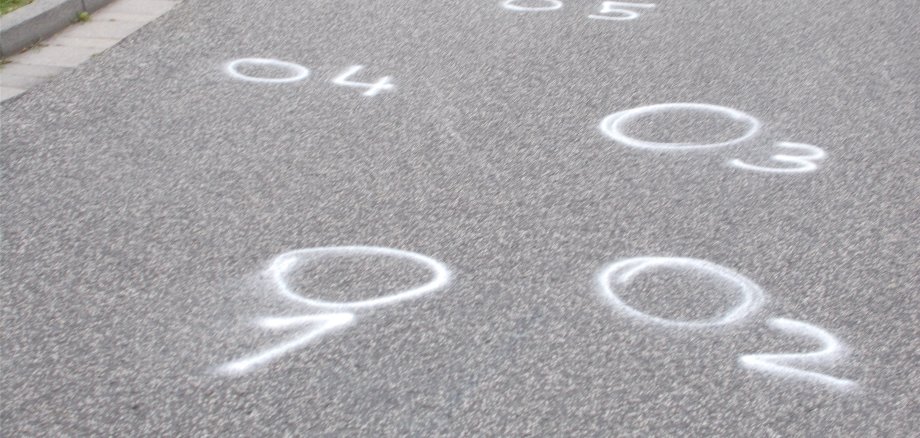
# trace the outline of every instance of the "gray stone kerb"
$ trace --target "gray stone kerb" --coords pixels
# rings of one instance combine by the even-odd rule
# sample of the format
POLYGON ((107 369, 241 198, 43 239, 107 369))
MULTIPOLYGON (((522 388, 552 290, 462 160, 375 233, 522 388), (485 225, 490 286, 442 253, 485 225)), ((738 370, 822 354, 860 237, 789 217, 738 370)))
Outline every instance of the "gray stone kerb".
POLYGON ((83 11, 92 12, 111 2, 113 0, 34 0, 32 3, 0 17, 0 57, 6 57, 14 54, 50 36, 71 24, 78 14, 83 11))

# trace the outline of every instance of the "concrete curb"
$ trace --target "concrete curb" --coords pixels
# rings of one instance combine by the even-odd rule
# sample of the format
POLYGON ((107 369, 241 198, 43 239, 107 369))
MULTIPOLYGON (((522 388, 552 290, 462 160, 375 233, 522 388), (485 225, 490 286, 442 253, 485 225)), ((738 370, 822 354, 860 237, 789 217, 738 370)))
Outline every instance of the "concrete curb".
POLYGON ((83 11, 92 12, 111 2, 113 0, 34 0, 32 4, 27 5, 0 17, 0 57, 6 57, 14 54, 48 37, 70 25, 78 14, 83 11))

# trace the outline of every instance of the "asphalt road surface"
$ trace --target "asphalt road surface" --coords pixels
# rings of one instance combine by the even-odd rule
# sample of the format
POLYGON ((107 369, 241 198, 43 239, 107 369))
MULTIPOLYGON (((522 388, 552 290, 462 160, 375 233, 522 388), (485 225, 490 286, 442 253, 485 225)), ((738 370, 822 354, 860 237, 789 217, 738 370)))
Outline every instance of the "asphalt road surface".
POLYGON ((662 0, 653 8, 604 5, 600 1, 516 2, 505 8, 498 1, 188 1, 92 61, 2 105, 2 435, 309 436, 914 436, 920 428, 920 56, 920 10, 914 2, 662 0))

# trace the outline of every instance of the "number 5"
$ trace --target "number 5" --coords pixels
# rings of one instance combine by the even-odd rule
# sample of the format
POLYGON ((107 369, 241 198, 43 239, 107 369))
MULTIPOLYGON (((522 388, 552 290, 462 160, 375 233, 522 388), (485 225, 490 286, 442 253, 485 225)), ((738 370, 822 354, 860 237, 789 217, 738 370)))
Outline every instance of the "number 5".
POLYGON ((802 150, 811 153, 803 155, 797 155, 777 154, 772 156, 771 159, 782 162, 790 163, 798 165, 798 167, 767 167, 748 164, 739 159, 734 159, 729 162, 730 165, 741 169, 765 172, 780 173, 801 173, 815 171, 818 167, 814 161, 820 160, 826 158, 826 153, 820 148, 806 144, 786 142, 777 142, 776 146, 785 148, 802 150))
POLYGON ((606 1, 602 3, 599 12, 601 14, 621 14, 617 16, 591 15, 587 17, 594 19, 615 20, 619 21, 632 20, 639 17, 640 13, 624 8, 644 8, 648 9, 655 8, 656 4, 640 3, 630 3, 622 2, 606 1))

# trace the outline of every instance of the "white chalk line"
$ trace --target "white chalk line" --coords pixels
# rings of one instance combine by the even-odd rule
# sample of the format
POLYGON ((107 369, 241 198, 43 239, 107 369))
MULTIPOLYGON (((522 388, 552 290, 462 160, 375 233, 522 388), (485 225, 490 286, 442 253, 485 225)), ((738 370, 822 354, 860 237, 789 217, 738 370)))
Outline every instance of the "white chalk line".
POLYGON ((822 373, 804 370, 794 367, 798 365, 815 365, 830 364, 842 356, 845 352, 843 345, 831 334, 822 328, 804 322, 782 318, 774 318, 768 322, 770 326, 785 333, 815 339, 822 344, 821 350, 805 353, 789 353, 755 354, 744 355, 739 358, 739 363, 744 367, 779 376, 809 381, 840 389, 851 389, 856 387, 857 383, 851 380, 838 378, 822 373))
POLYGON ((395 85, 390 82, 392 78, 390 76, 386 76, 373 83, 363 83, 349 80, 349 78, 365 67, 361 65, 355 65, 350 67, 332 80, 333 83, 338 85, 359 88, 369 88, 362 95, 370 97, 375 96, 382 91, 395 89, 395 85))
POLYGON ((244 374, 279 357, 284 355, 291 351, 306 345, 333 330, 352 324, 356 318, 353 313, 332 313, 288 318, 266 318, 260 321, 261 326, 274 329, 284 329, 296 326, 313 325, 313 327, 298 337, 250 356, 224 364, 218 368, 218 372, 224 374, 244 374))
POLYGON ((313 323, 323 323, 333 321, 342 321, 354 319, 354 315, 350 313, 337 313, 310 315, 306 315, 289 317, 267 317, 257 320, 256 324, 263 328, 274 330, 284 330, 313 323))
MULTIPOLYGON (((600 122, 600 130, 608 137, 621 144, 635 148, 664 151, 692 150, 724 147, 747 141, 759 133, 761 124, 757 119, 741 111, 717 105, 698 103, 665 103, 638 107, 614 113, 607 116, 600 122), (713 112, 747 124, 749 129, 741 136, 724 142, 707 143, 695 142, 652 142, 634 138, 623 132, 623 124, 644 114, 652 114, 677 110, 689 110, 713 112)), ((827 155, 823 149, 809 144, 782 141, 775 144, 776 147, 791 149, 806 152, 802 155, 776 154, 771 156, 771 160, 794 165, 793 167, 770 167, 751 164, 739 159, 731 159, 726 163, 730 166, 749 171, 786 174, 811 172, 819 169, 816 161, 823 160, 827 155)))
POLYGON ((620 16, 598 15, 588 15, 588 18, 595 19, 619 21, 624 21, 636 19, 641 15, 637 12, 625 8, 638 8, 651 9, 656 7, 656 4, 644 3, 635 3, 608 1, 604 1, 598 13, 601 14, 613 14, 611 13, 623 14, 620 16))
POLYGON ((743 112, 723 106, 701 103, 664 103, 637 107, 611 114, 602 119, 599 128, 607 136, 617 142, 630 147, 643 149, 667 151, 718 148, 738 144, 751 139, 760 132, 761 124, 759 120, 743 112), (669 111, 695 111, 710 112, 722 115, 736 121, 744 123, 749 126, 743 135, 727 141, 711 143, 689 142, 654 142, 637 139, 625 134, 622 130, 623 124, 645 114, 657 114, 669 111))
POLYGON ((779 147, 804 151, 808 153, 801 155, 796 155, 778 154, 771 156, 771 160, 799 165, 796 167, 768 167, 749 164, 739 159, 734 159, 729 161, 729 165, 745 170, 774 173, 802 173, 811 172, 817 170, 819 166, 814 162, 824 159, 827 155, 823 149, 809 144, 786 142, 777 142, 775 146, 779 147))
MULTIPOLYGON (((755 283, 743 276, 722 266, 698 259, 667 257, 636 257, 612 263, 601 271, 597 278, 602 295, 618 310, 627 315, 646 322, 675 327, 712 327, 738 322, 760 307, 766 296, 755 283), (656 267, 685 268, 709 273, 737 284, 743 296, 743 302, 721 317, 702 321, 679 321, 653 316, 640 311, 624 303, 615 292, 611 282, 624 287, 643 271, 656 267)), ((819 372, 800 369, 799 366, 830 364, 844 355, 846 349, 831 333, 810 323, 783 318, 773 318, 768 321, 769 326, 786 333, 814 339, 823 344, 820 350, 804 353, 779 353, 742 355, 739 359, 740 366, 775 375, 809 381, 844 390, 854 389, 858 386, 855 381, 835 377, 819 372)))
POLYGON ((284 253, 275 258, 268 270, 269 275, 273 278, 281 294, 290 299, 315 307, 327 309, 343 309, 350 310, 387 305, 421 296, 439 289, 447 285, 450 280, 450 272, 446 265, 429 257, 416 253, 384 247, 354 246, 342 246, 340 247, 325 247, 302 249, 284 253), (294 292, 288 286, 285 276, 298 260, 302 258, 326 256, 381 256, 407 260, 427 267, 435 275, 426 283, 396 294, 371 299, 348 302, 333 302, 305 297, 294 292))
POLYGON ((298 64, 279 60, 264 58, 243 58, 232 61, 226 65, 226 70, 229 75, 237 79, 251 82, 264 83, 289 83, 303 80, 309 76, 310 70, 298 64), (240 73, 237 69, 240 64, 249 64, 263 66, 270 66, 284 69, 293 74, 289 76, 281 78, 265 78, 250 76, 240 73))
POLYGON ((245 374, 273 360, 320 338, 329 332, 353 324, 357 321, 357 315, 351 311, 393 304, 402 301, 416 298, 444 287, 450 282, 450 271, 443 263, 421 254, 391 248, 364 246, 341 246, 339 247, 323 247, 302 249, 286 252, 276 257, 268 268, 268 272, 281 294, 289 299, 318 308, 348 310, 344 312, 262 318, 257 321, 257 325, 266 329, 283 330, 310 324, 311 328, 298 337, 244 358, 232 361, 217 368, 218 373, 232 375, 245 374), (291 291, 284 276, 303 258, 341 257, 343 256, 382 256, 408 260, 428 267, 434 274, 433 278, 423 285, 398 293, 366 300, 347 302, 332 302, 308 298, 291 291))
POLYGON ((509 10, 521 12, 536 12, 557 10, 563 8, 563 2, 559 0, 538 0, 544 3, 548 3, 548 6, 520 6, 515 4, 519 0, 504 0, 500 3, 502 7, 509 10))
POLYGON ((736 323, 753 313, 764 303, 765 295, 759 286, 744 276, 725 267, 700 259, 672 257, 637 257, 619 261, 606 266, 597 276, 597 283, 602 296, 617 310, 633 318, 646 322, 672 327, 697 328, 709 328, 736 323), (740 303, 720 317, 704 320, 682 321, 658 317, 638 310, 625 303, 615 291, 620 288, 628 286, 635 276, 648 269, 662 267, 703 272, 726 280, 736 285, 742 299, 740 303))

